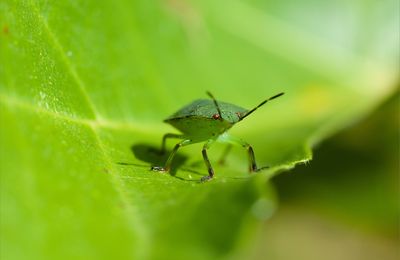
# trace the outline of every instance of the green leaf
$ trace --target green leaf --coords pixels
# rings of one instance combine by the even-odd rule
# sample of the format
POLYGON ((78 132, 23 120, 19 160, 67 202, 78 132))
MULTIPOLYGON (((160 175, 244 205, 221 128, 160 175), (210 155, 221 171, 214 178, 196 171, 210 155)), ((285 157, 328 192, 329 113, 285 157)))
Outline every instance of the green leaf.
POLYGON ((271 215, 276 205, 274 191, 266 181, 278 172, 311 159, 311 146, 366 114, 391 92, 398 75, 398 38, 396 33, 398 14, 394 13, 395 1, 346 4, 348 12, 341 17, 340 4, 330 4, 310 1, 300 8, 283 3, 270 6, 261 2, 221 1, 188 2, 184 1, 24 1, 7 0, 0 4, 0 91, 1 243, 1 257, 5 259, 58 259, 62 258, 103 259, 208 259, 234 255, 239 252, 258 223, 271 215), (250 108, 269 96, 284 91, 286 96, 273 101, 230 131, 254 146, 258 163, 272 168, 252 176, 247 175, 247 159, 244 151, 236 148, 225 166, 218 166, 216 162, 222 147, 214 146, 210 155, 217 177, 209 183, 198 183, 199 178, 207 174, 201 158, 201 145, 196 145, 182 149, 176 161, 172 176, 151 172, 150 165, 164 161, 147 149, 159 145, 163 134, 173 130, 161 120, 195 98, 205 97, 205 90, 210 90, 219 99, 250 108), (319 17, 328 20, 327 26, 313 22, 319 17), (319 13, 313 18, 307 7, 318 8, 319 13))

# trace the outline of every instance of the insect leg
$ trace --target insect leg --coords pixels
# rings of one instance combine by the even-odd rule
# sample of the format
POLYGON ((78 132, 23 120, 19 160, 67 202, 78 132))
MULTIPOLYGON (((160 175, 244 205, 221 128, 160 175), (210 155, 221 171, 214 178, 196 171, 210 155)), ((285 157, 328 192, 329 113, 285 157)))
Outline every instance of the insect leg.
POLYGON ((254 152, 252 147, 248 144, 247 143, 244 147, 248 150, 249 158, 249 172, 254 172, 258 171, 258 169, 256 163, 254 152))
POLYGON ((164 135, 162 139, 161 151, 159 152, 162 154, 164 154, 166 150, 166 140, 169 138, 174 138, 181 139, 185 137, 182 135, 170 133, 168 133, 164 135))
POLYGON ((172 161, 175 155, 179 148, 190 144, 193 142, 191 140, 187 139, 175 145, 175 146, 168 158, 164 166, 164 167, 157 166, 153 166, 151 169, 155 171, 168 172, 171 166, 172 161))
POLYGON ((204 144, 202 151, 203 158, 207 167, 209 175, 202 178, 201 181, 206 181, 212 179, 214 175, 214 171, 212 167, 207 154, 207 150, 211 145, 214 141, 212 140, 208 141, 204 144))
POLYGON ((232 145, 233 144, 227 144, 227 145, 224 150, 219 160, 218 159, 218 163, 222 165, 225 164, 226 158, 230 151, 231 151, 232 145))
POLYGON ((219 141, 233 144, 238 145, 246 149, 248 153, 249 167, 249 172, 255 172, 263 169, 267 167, 257 168, 257 166, 253 149, 249 144, 242 140, 226 134, 219 138, 219 141))

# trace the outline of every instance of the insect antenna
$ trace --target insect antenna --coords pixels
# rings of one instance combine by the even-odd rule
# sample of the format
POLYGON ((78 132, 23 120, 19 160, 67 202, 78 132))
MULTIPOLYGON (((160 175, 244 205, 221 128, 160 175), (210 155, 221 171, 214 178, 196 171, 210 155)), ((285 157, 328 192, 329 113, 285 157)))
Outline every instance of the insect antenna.
POLYGON ((259 105, 249 111, 245 114, 243 114, 245 115, 238 120, 240 121, 244 119, 244 118, 248 116, 260 107, 262 106, 269 101, 281 96, 285 94, 282 92, 269 98, 260 103, 259 105))
POLYGON ((217 101, 212 94, 208 91, 206 92, 209 97, 213 100, 214 104, 215 105, 218 112, 219 118, 221 120, 223 120, 221 111, 217 101))

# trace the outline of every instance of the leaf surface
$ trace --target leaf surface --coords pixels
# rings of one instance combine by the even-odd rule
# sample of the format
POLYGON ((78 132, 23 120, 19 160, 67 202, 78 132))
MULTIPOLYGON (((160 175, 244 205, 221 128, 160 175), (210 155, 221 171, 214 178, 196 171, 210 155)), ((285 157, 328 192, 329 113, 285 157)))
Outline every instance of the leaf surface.
MULTIPOLYGON (((386 0, 384 4, 350 5, 349 17, 336 22, 348 33, 338 31, 333 27, 310 23, 306 18, 310 11, 283 3, 269 6, 257 1, 204 1, 200 2, 178 1, 17 1, 7 0, 1 3, 0 65, 1 175, 1 257, 7 259, 36 258, 127 259, 210 259, 229 255, 240 249, 252 226, 271 215, 276 204, 274 192, 266 181, 280 170, 290 169, 297 163, 311 160, 311 146, 366 114, 391 92, 397 77, 398 38, 395 13, 386 14, 397 3, 386 0), (171 176, 149 171, 151 165, 160 164, 165 160, 150 149, 159 146, 163 133, 175 131, 161 121, 191 100, 205 97, 205 90, 211 91, 218 99, 251 108, 265 98, 283 91, 287 94, 273 101, 233 128, 231 132, 253 145, 259 165, 270 165, 269 169, 252 176, 247 175, 247 159, 244 151, 237 148, 222 167, 216 163, 223 147, 217 145, 210 150, 210 157, 216 171, 216 179, 207 183, 198 183, 199 179, 207 173, 202 161, 199 144, 184 148, 177 157, 171 176), (365 27, 364 22, 381 25, 365 27)), ((328 4, 320 3, 316 6, 323 14, 334 16, 328 4)), ((315 6, 311 0, 306 6, 315 6)))

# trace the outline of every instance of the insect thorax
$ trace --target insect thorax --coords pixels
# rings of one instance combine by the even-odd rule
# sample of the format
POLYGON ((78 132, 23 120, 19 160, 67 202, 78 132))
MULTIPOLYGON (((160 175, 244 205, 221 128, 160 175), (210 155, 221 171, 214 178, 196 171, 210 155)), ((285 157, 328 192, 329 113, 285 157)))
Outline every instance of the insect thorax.
POLYGON ((225 120, 219 120, 201 117, 185 117, 187 118, 165 120, 165 122, 170 124, 179 130, 185 135, 193 139, 201 141, 209 139, 216 138, 223 133, 233 126, 233 124, 225 120))

